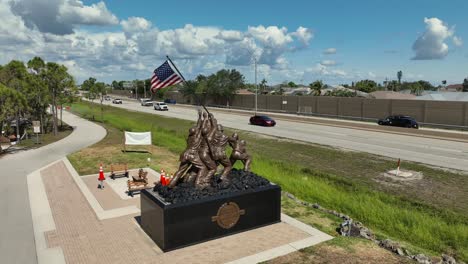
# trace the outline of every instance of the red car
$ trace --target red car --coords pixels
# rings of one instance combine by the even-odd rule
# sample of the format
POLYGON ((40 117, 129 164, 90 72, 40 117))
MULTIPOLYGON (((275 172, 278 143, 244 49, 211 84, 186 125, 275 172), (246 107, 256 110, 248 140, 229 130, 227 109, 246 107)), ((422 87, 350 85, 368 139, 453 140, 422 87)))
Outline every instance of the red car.
POLYGON ((250 124, 254 125, 267 126, 275 126, 276 124, 276 122, 271 118, 267 116, 261 115, 255 115, 250 118, 250 124))

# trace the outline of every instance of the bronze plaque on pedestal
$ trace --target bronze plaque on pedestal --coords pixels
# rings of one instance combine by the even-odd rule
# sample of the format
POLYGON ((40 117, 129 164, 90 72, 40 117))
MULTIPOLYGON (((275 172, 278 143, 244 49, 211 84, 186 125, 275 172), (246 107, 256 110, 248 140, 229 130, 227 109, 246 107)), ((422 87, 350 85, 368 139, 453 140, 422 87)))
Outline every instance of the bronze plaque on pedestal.
POLYGON ((217 215, 212 217, 212 222, 217 222, 217 224, 221 227, 225 229, 229 229, 236 225, 240 217, 240 216, 245 214, 245 210, 243 209, 241 210, 238 205, 234 202, 227 202, 229 203, 224 203, 218 210, 218 211, 217 215))

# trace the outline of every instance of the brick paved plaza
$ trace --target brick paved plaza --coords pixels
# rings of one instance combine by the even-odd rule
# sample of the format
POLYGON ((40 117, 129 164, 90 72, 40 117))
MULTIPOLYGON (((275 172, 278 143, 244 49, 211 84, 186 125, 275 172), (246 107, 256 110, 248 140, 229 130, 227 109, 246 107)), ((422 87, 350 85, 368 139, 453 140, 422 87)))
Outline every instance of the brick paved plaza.
MULTIPOLYGON (((91 194, 97 201, 104 212, 121 208, 132 206, 139 208, 139 195, 129 199, 122 199, 122 195, 114 193, 116 188, 111 188, 107 182, 105 190, 97 189, 97 176, 73 177, 67 166, 62 162, 57 162, 41 171, 40 175, 42 179, 55 226, 55 230, 44 232, 47 248, 62 248, 64 258, 67 263, 213 263, 222 263, 234 261, 248 263, 254 260, 245 257, 263 253, 262 258, 266 255, 281 255, 311 243, 321 242, 309 233, 288 223, 284 222, 260 228, 164 253, 157 246, 144 232, 140 227, 137 220, 140 213, 133 213, 121 216, 111 217, 101 220, 85 193, 91 194), (82 190, 81 188, 88 188, 90 192, 82 190), (84 184, 76 183, 83 180, 84 184)), ((154 174, 150 176, 150 183, 157 179, 154 174)), ((106 181, 113 181, 109 177, 106 181)))

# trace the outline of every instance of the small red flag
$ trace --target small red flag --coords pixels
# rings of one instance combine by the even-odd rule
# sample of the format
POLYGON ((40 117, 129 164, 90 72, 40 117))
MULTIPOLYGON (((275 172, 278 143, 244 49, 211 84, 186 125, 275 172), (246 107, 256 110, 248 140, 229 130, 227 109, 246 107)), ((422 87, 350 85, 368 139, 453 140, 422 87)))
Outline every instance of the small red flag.
POLYGON ((398 167, 400 167, 400 159, 398 159, 397 166, 398 167))

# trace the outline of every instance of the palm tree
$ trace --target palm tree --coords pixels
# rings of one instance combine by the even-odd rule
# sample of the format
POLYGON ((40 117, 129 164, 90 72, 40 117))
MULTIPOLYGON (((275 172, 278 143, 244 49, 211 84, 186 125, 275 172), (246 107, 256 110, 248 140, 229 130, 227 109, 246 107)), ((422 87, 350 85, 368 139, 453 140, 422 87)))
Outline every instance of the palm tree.
POLYGON ((309 86, 313 91, 313 95, 316 96, 320 96, 321 94, 321 90, 323 87, 323 82, 320 80, 318 80, 314 82, 309 84, 309 86))
POLYGON ((401 70, 397 72, 397 76, 399 85, 401 85, 401 80, 403 75, 401 70))
POLYGON ((259 86, 260 88, 260 94, 264 94, 266 91, 267 86, 267 82, 266 79, 262 79, 262 81, 261 81, 259 86))

